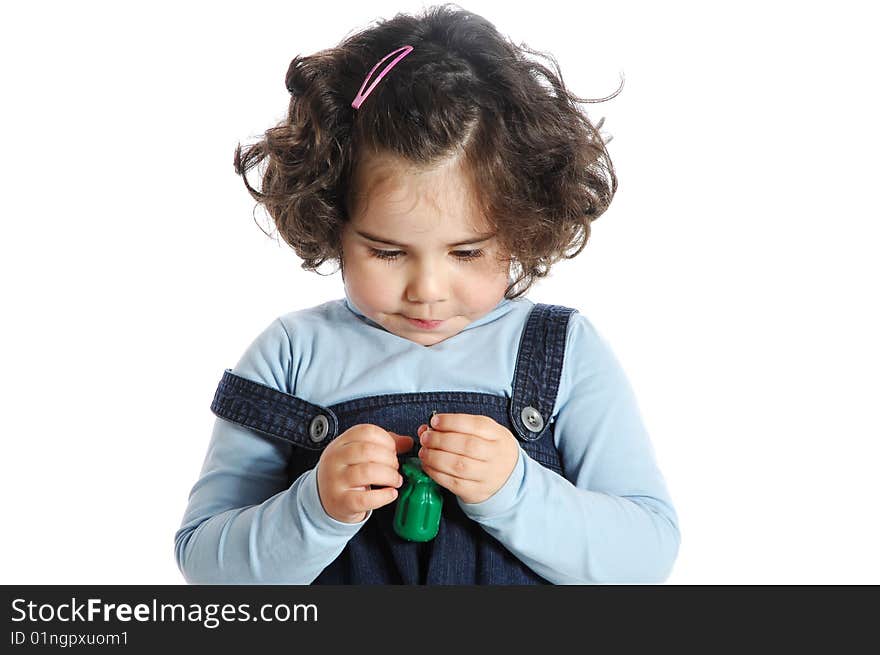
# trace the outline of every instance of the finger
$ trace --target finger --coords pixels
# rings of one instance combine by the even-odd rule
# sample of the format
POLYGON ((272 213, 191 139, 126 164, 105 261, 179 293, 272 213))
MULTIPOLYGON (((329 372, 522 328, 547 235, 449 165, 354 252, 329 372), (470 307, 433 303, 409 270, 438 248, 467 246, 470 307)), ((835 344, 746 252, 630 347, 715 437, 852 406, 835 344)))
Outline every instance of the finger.
POLYGON ((405 453, 409 451, 413 448, 415 442, 413 438, 405 435, 400 435, 396 433, 390 432, 388 433, 395 439, 396 453, 405 453))
POLYGON ((489 440, 496 440, 498 436, 496 429, 499 424, 489 417, 480 415, 448 413, 450 414, 437 414, 431 419, 430 427, 439 431, 448 432, 455 432, 480 436, 489 440))
POLYGON ((457 496, 465 494, 472 495, 479 489, 475 482, 455 477, 441 471, 423 463, 422 466, 423 471, 427 474, 439 485, 449 490, 457 496))
POLYGON ((480 466, 481 462, 459 455, 422 446, 419 452, 419 457, 423 465, 427 465, 432 468, 449 476, 463 480, 478 481, 482 479, 481 472, 484 467, 480 466))
POLYGON ((351 488, 367 485, 397 487, 402 485, 403 479, 396 467, 371 462, 348 465, 342 474, 343 479, 347 486, 351 488))
POLYGON ((359 441, 355 441, 344 445, 340 452, 340 462, 345 465, 349 465, 366 462, 373 462, 390 466, 398 467, 398 460, 396 454, 388 448, 372 442, 359 441))
POLYGON ((430 448, 460 455, 479 461, 487 461, 491 460, 490 451, 490 445, 488 441, 476 435, 453 432, 441 432, 428 429, 421 434, 421 444, 430 448))
POLYGON ((367 428, 351 432, 345 437, 345 441, 340 443, 340 445, 347 445, 360 442, 371 442, 387 448, 393 448, 394 444, 394 440, 390 433, 378 426, 370 425, 368 430, 367 428))
POLYGON ((356 512, 360 512, 378 509, 394 501, 398 495, 397 489, 392 487, 381 487, 381 488, 364 491, 356 490, 352 490, 346 493, 351 495, 346 499, 349 507, 356 512))

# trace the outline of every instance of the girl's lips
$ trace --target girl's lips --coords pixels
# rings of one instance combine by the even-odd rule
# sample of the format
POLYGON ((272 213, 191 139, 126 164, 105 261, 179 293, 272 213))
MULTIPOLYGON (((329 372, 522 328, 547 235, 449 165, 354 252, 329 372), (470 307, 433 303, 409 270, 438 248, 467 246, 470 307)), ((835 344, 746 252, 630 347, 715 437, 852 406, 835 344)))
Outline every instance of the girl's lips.
POLYGON ((444 321, 440 320, 430 321, 425 321, 404 316, 411 324, 421 329, 430 330, 436 329, 438 327, 443 324, 444 321))

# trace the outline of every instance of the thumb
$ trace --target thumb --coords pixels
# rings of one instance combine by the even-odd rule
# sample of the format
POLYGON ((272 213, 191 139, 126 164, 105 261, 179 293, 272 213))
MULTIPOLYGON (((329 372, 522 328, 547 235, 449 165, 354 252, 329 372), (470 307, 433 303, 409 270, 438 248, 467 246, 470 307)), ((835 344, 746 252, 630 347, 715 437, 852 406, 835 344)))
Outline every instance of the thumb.
POLYGON ((388 433, 394 438, 397 452, 404 453, 412 449, 414 443, 414 439, 408 436, 402 435, 389 431, 388 433))

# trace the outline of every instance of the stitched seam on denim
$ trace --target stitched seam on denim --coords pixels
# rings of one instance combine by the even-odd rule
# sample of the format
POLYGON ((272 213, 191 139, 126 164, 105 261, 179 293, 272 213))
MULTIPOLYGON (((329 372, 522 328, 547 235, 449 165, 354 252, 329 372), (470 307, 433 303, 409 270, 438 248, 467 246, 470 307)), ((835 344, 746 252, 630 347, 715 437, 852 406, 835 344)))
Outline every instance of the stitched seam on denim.
POLYGON ((529 358, 521 360, 528 362, 528 368, 526 372, 518 376, 517 385, 514 392, 511 419, 518 431, 522 425, 521 413, 527 401, 525 385, 527 380, 545 380, 543 384, 532 385, 538 411, 546 420, 545 426, 540 433, 522 432, 525 441, 535 441, 544 437, 549 425, 558 390, 564 358, 568 323, 571 315, 578 310, 558 305, 545 305, 541 304, 543 318, 541 322, 542 332, 533 338, 536 343, 538 338, 542 338, 542 345, 534 349, 544 355, 539 361, 529 349, 529 358))
POLYGON ((535 461, 544 466, 561 474, 562 472, 562 468, 560 462, 542 453, 536 453, 528 452, 528 455, 535 461))
POLYGON ((511 422, 521 438, 526 439, 530 433, 522 421, 521 414, 526 402, 524 396, 526 392, 526 384, 534 343, 534 335, 546 305, 538 303, 533 307, 522 333, 519 346, 512 388, 512 399, 510 411, 511 422))
POLYGON ((304 441, 297 439, 300 435, 294 431, 291 436, 289 430, 277 430, 267 429, 264 423, 254 420, 251 415, 232 412, 221 408, 221 411, 214 412, 218 417, 256 431, 271 437, 278 438, 293 445, 309 447, 304 441))
POLYGON ((328 408, 338 416, 376 407, 385 407, 419 403, 447 402, 459 402, 471 405, 477 405, 484 404, 502 406, 506 408, 508 400, 506 397, 483 393, 456 391, 440 391, 438 392, 416 392, 401 394, 390 394, 353 399, 345 402, 332 405, 328 408))
POLYGON ((546 375, 546 369, 549 347, 547 340, 548 330, 552 329, 552 305, 541 304, 536 307, 541 311, 534 316, 534 321, 529 327, 528 343, 525 351, 529 354, 523 360, 526 364, 519 381, 518 392, 515 396, 516 408, 513 419, 523 428, 522 436, 528 441, 534 441, 543 437, 547 424, 539 433, 534 433, 523 424, 521 416, 522 410, 527 406, 537 405, 536 408, 543 417, 546 413, 542 396, 544 384, 535 384, 533 381, 543 379, 546 375), (535 355, 542 354, 541 358, 535 355))
POLYGON ((540 305, 535 305, 532 309, 524 327, 520 335, 520 339, 517 350, 517 358, 512 383, 512 395, 515 400, 517 393, 522 365, 525 360, 524 351, 524 346, 527 340, 528 327, 534 313, 540 305))
POLYGON ((270 437, 278 439, 297 447, 306 449, 311 452, 322 450, 329 443, 317 442, 313 442, 302 433, 298 431, 288 434, 258 425, 254 425, 247 422, 245 417, 231 415, 221 417, 270 437))
POLYGON ((219 415, 220 417, 239 424, 243 426, 271 436, 276 437, 300 446, 300 441, 291 437, 298 435, 294 432, 292 436, 287 435, 288 430, 282 431, 278 431, 266 428, 264 423, 251 420, 250 416, 243 414, 236 414, 231 413, 219 415))
POLYGON ((238 376, 227 369, 218 387, 211 409, 217 416, 308 450, 317 450, 327 445, 307 439, 305 423, 319 414, 325 415, 331 425, 328 434, 334 434, 339 429, 336 417, 320 407, 294 396, 260 383, 238 376))
POLYGON ((286 439, 288 435, 299 436, 302 432, 295 422, 299 417, 279 412, 275 412, 271 409, 255 407, 251 405, 244 407, 236 406, 235 399, 226 398, 212 404, 211 408, 213 412, 222 418, 243 424, 266 433, 280 436, 286 439), (294 422, 293 426, 288 425, 284 422, 294 422), (266 420, 266 416, 270 416, 270 420, 266 420))
MULTIPOLYGON (((232 390, 238 390, 248 392, 261 401, 274 401, 275 405, 281 405, 284 409, 294 412, 298 418, 310 418, 315 414, 323 411, 322 407, 268 386, 236 375, 227 371, 220 383, 220 387, 228 387, 232 390)), ((230 396, 230 393, 224 393, 224 396, 230 396)), ((251 402, 256 399, 250 398, 251 402)))
MULTIPOLYGON (((231 393, 222 393, 216 401, 219 405, 224 407, 241 403, 247 404, 251 412, 257 413, 270 412, 295 419, 306 420, 314 416, 315 412, 311 412, 305 411, 285 401, 280 401, 276 398, 274 404, 271 397, 259 397, 235 395, 231 393)), ((234 407, 235 412, 243 413, 243 410, 234 407)))
MULTIPOLYGON (((271 412, 277 415, 279 414, 293 419, 306 420, 314 416, 315 412, 308 412, 281 402, 272 403, 269 398, 259 398, 229 394, 225 394, 220 398, 220 402, 224 405, 229 405, 239 403, 247 404, 252 412, 271 412)), ((244 410, 236 409, 235 411, 241 412, 244 410)))
POLYGON ((568 326, 572 315, 576 310, 569 308, 559 307, 555 314, 552 324, 551 365, 550 373, 547 377, 547 384, 543 386, 547 393, 545 399, 546 412, 549 418, 555 404, 558 393, 564 359, 568 326))

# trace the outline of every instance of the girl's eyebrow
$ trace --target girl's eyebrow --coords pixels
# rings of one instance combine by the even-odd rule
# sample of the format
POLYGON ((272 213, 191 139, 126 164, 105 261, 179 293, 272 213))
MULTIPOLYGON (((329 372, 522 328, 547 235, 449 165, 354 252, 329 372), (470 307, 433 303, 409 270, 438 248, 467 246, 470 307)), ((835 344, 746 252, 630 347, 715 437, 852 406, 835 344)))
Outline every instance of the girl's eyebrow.
MULTIPOLYGON (((402 247, 409 247, 405 244, 403 244, 387 239, 378 237, 359 230, 354 230, 357 234, 369 240, 384 244, 402 247)), ((490 233, 488 234, 480 235, 475 238, 454 243, 448 244, 448 247, 454 247, 464 245, 469 245, 481 242, 495 236, 495 233, 490 233)))

